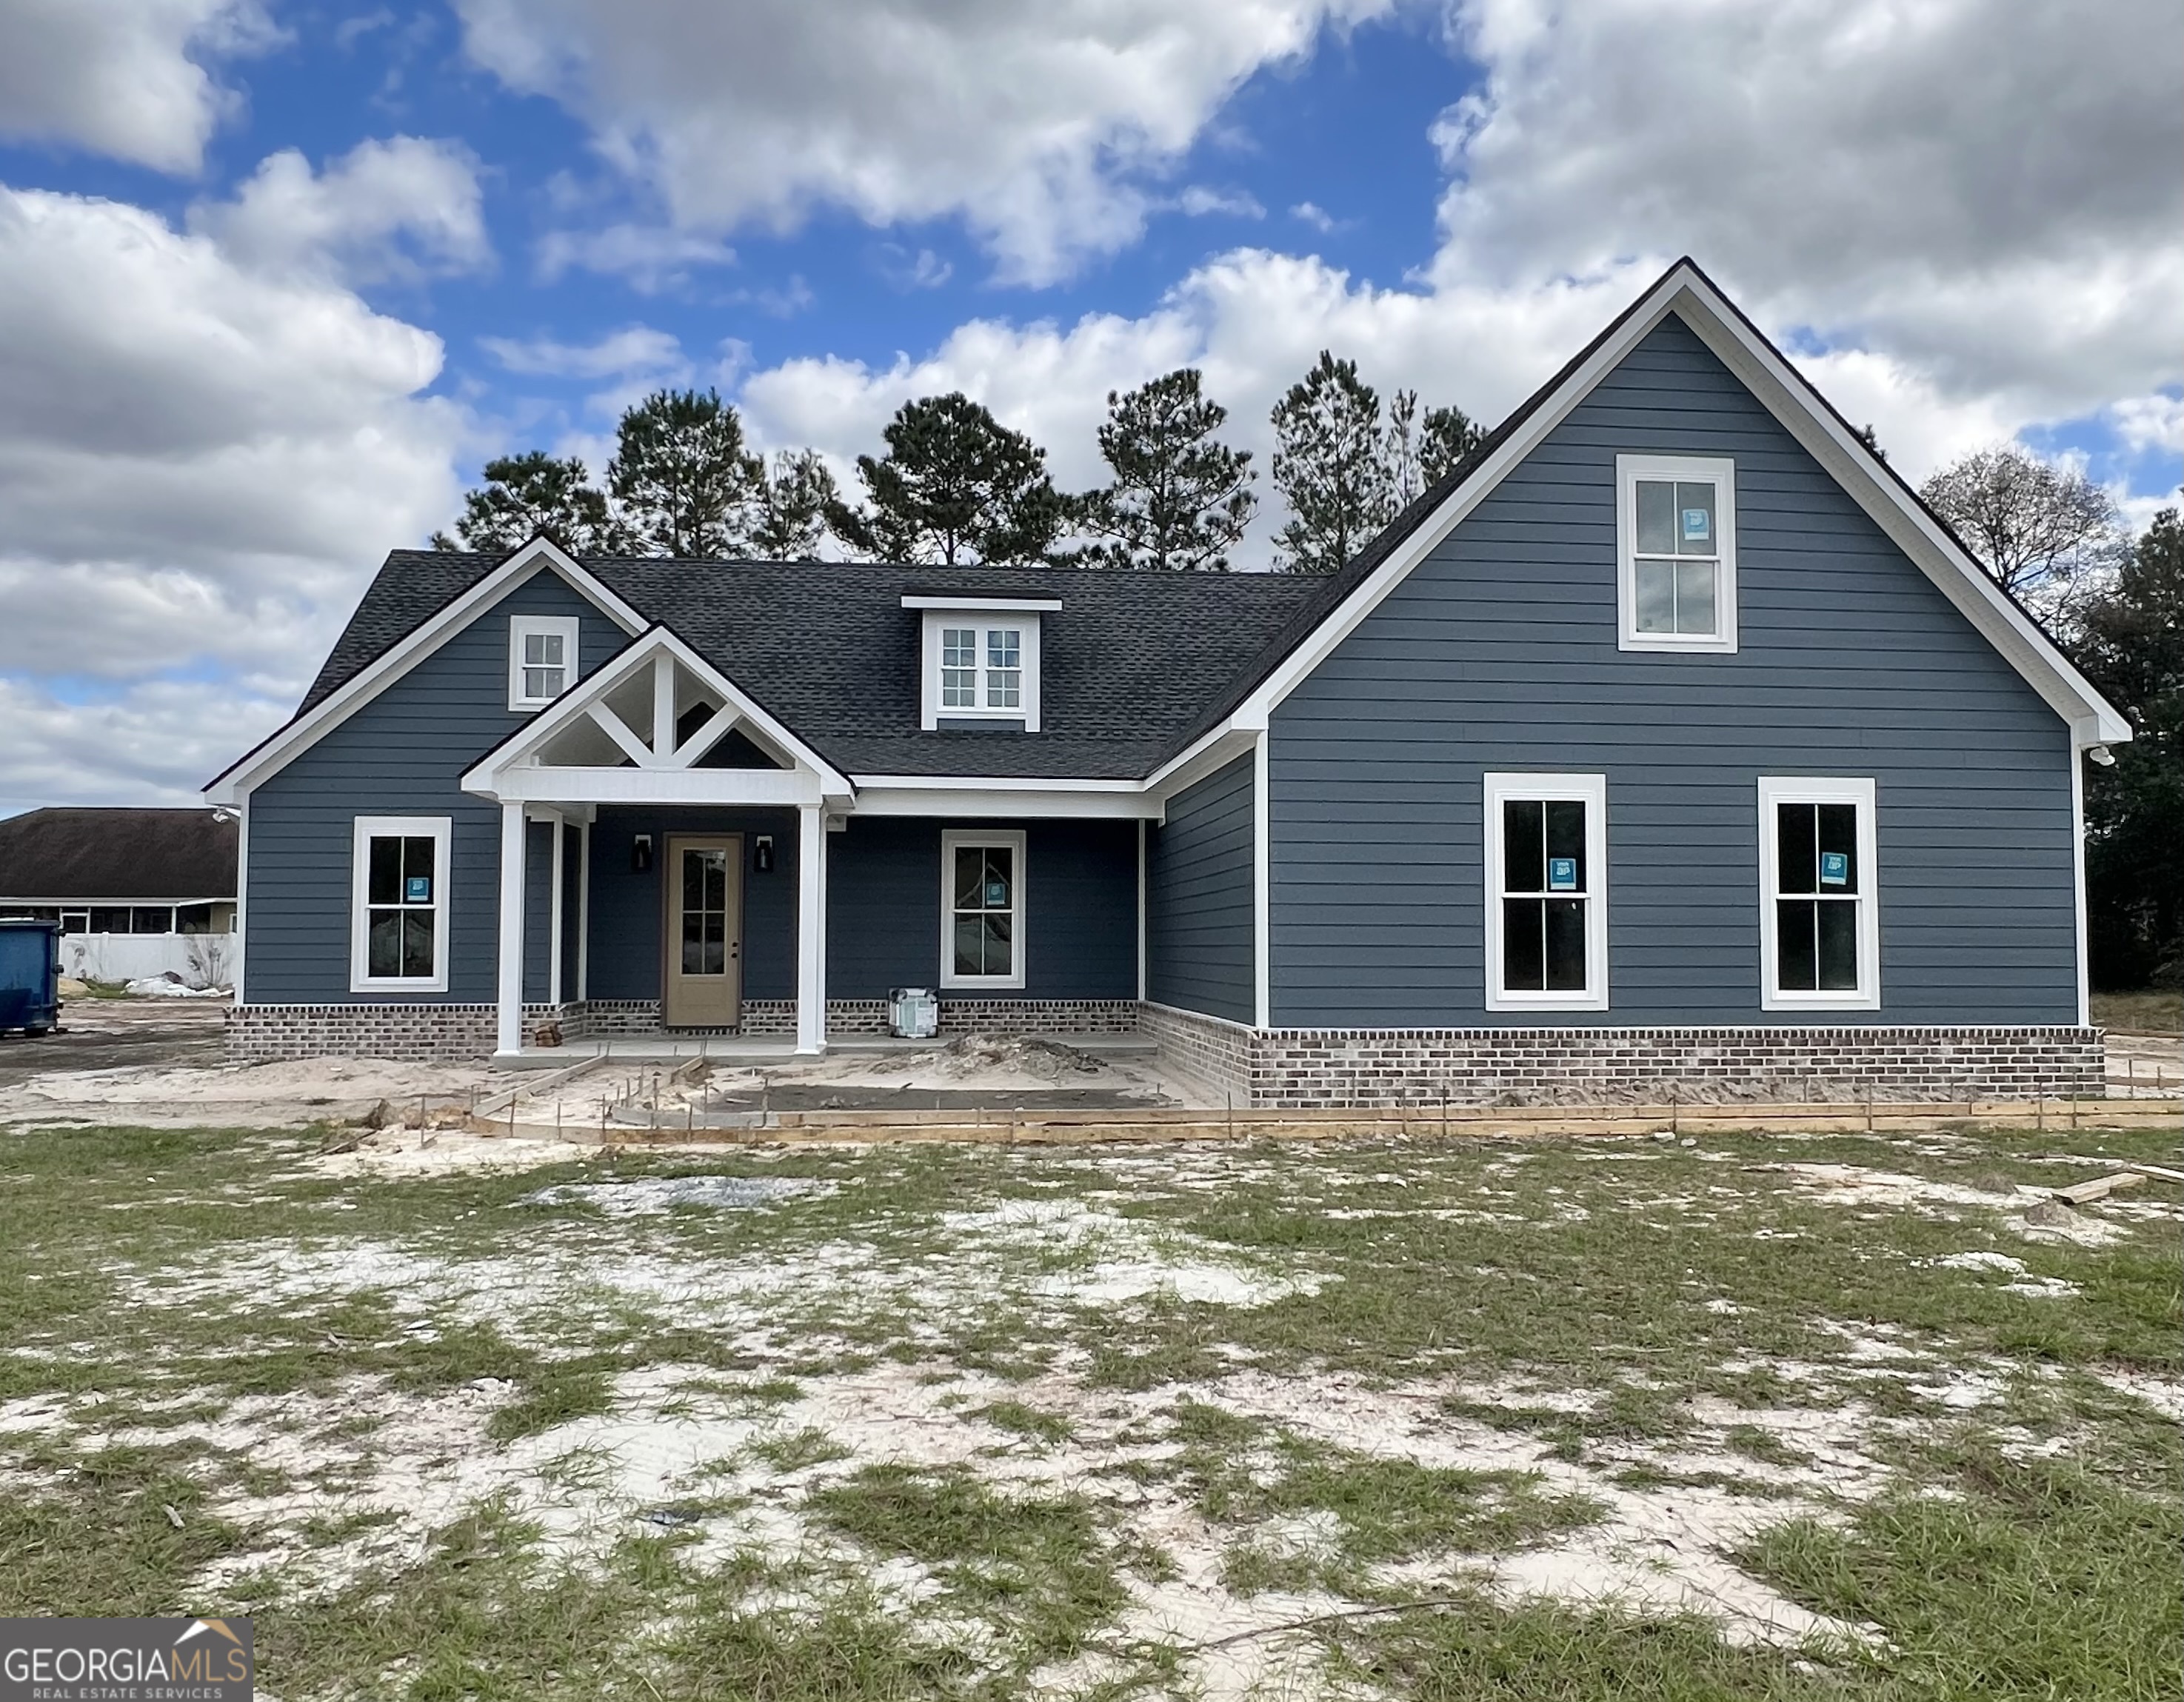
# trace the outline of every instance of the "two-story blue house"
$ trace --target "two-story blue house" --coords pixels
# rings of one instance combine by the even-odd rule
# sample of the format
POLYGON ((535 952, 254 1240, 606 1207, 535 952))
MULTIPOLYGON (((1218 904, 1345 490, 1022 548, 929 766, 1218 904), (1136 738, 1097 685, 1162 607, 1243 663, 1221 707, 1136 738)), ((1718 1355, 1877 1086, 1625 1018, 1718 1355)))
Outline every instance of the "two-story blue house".
POLYGON ((944 1026, 1146 1032, 1198 1074, 1261 1105, 1667 1093, 1908 1097, 2098 1091, 2101 1048, 2086 1013, 2080 762, 2129 728, 1892 472, 1693 265, 1674 267, 1341 572, 1328 578, 571 558, 543 539, 505 559, 400 550, 390 555, 294 718, 207 789, 243 815, 243 973, 229 1033, 236 1055, 515 1053, 545 1020, 571 1035, 672 1030, 793 1035, 800 1052, 883 1027, 892 988, 937 987, 944 1026))

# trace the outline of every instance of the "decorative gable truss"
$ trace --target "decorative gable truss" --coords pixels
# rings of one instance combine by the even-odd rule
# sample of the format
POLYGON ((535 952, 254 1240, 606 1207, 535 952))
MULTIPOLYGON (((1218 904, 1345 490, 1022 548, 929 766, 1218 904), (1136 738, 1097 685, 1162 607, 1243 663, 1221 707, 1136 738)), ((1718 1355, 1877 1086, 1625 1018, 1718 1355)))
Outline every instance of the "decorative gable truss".
POLYGON ((670 630, 655 626, 473 767, 462 778, 465 790, 505 803, 662 803, 793 806, 848 802, 850 782, 670 630))

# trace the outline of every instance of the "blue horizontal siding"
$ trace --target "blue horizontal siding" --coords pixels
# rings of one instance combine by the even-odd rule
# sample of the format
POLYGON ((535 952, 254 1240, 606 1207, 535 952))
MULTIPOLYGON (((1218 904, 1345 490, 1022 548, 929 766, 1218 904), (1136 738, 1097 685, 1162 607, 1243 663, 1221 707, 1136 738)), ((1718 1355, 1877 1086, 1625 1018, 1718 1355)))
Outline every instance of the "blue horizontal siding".
POLYGON ((1149 831, 1147 864, 1148 996, 1155 1002, 1247 1023, 1255 1018, 1253 762, 1246 756, 1200 780, 1169 801, 1164 823, 1149 831))
POLYGON ((1763 1013, 1759 1005, 1758 776, 1852 775, 1876 780, 1883 1023, 2057 1023, 2077 1017, 2069 739, 2064 724, 1688 329, 1673 318, 1651 333, 1275 712, 1270 746, 1273 1018, 1278 1024, 1397 1026, 1536 1022, 1484 1009, 1482 773, 1499 769, 1603 773, 1607 776, 1611 1009, 1553 1019, 1618 1024, 1876 1021, 1875 1013, 1763 1013), (1740 652, 1731 656, 1629 654, 1617 649, 1614 457, 1620 452, 1730 456, 1736 465, 1740 652))

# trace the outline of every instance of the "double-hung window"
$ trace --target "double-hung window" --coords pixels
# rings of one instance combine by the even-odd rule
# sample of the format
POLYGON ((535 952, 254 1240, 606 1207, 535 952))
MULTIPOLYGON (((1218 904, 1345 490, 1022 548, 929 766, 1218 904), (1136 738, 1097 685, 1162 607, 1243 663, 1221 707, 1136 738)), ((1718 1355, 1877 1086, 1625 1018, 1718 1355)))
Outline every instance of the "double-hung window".
POLYGON ((1875 786, 1871 779, 1762 778, 1758 782, 1763 1008, 1879 1008, 1879 924, 1875 861, 1875 786))
POLYGON ((1485 1002, 1489 1010, 1607 1008, 1607 912, 1605 776, 1548 773, 1489 773, 1485 776, 1485 1002))
POLYGON ((447 817, 359 817, 354 825, 351 950, 351 991, 445 991, 447 985, 448 875, 451 823, 447 817))
POLYGON ((562 695, 577 678, 579 622, 576 617, 511 616, 510 624, 510 709, 521 711, 544 707, 562 695))
POLYGON ((1020 832, 974 834, 950 832, 942 835, 942 985, 946 988, 1019 989, 1023 985, 1024 834, 1020 832))
POLYGON ((902 605, 922 615, 922 678, 920 726, 926 730, 1040 732, 1041 617, 1061 608, 1059 598, 997 596, 994 600, 937 591, 905 593, 902 605))
POLYGON ((1736 649, 1736 511, 1733 463, 1725 459, 1622 455, 1618 457, 1618 591, 1620 648, 1638 650, 1732 652, 1736 649))
POLYGON ((1021 627, 948 627, 940 629, 940 706, 943 711, 1021 711, 1023 702, 1023 633, 1021 627))

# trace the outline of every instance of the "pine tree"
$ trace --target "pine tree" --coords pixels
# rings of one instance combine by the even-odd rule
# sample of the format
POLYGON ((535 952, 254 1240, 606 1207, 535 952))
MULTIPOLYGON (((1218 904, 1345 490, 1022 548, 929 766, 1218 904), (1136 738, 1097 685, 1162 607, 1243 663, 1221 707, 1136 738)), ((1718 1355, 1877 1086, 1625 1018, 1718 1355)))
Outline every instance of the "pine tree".
POLYGON ((1461 408, 1450 405, 1429 409, 1424 416, 1420 459, 1425 483, 1430 485, 1451 471, 1478 447, 1486 435, 1485 428, 1471 419, 1461 408))
POLYGON ((1109 540, 1089 553, 1101 565, 1162 571, 1227 571, 1228 550, 1241 539, 1256 507, 1249 452, 1232 449, 1215 439, 1228 411, 1202 393, 1202 374, 1185 367, 1126 393, 1108 393, 1109 419, 1098 429, 1099 446, 1114 476, 1110 486, 1085 498, 1079 523, 1109 540))
POLYGON ((610 553, 618 546, 617 533, 604 494, 589 484, 588 471, 580 458, 556 459, 539 450, 488 461, 483 469, 484 485, 465 494, 463 513, 454 524, 460 543, 440 532, 432 536, 435 548, 451 550, 460 548, 505 555, 542 533, 577 555, 610 553))
POLYGON ((886 455, 859 456, 857 466, 869 506, 859 510, 838 499, 827 505, 827 522, 847 545, 861 555, 889 561, 955 565, 965 562, 1030 563, 1054 560, 1056 543, 1070 516, 1070 505, 1053 486, 1045 467, 1045 452, 1023 435, 1001 426, 986 408, 959 392, 912 400, 900 409, 885 430, 886 455))
POLYGON ((1395 495, 1382 438, 1380 404, 1376 392, 1359 379, 1354 360, 1340 360, 1323 349, 1315 367, 1276 405, 1271 416, 1278 443, 1273 460, 1273 480, 1290 508, 1290 518, 1277 538, 1279 566, 1287 572, 1330 572, 1339 570, 1366 539, 1392 518, 1395 495))
POLYGON ((819 546, 826 533, 827 510, 838 500, 838 488, 831 472, 816 450, 777 450, 766 481, 762 512, 750 539, 754 554, 763 560, 812 561, 819 559, 819 546))
POLYGON ((658 391, 623 414, 616 453, 608 469, 608 483, 618 517, 638 548, 653 555, 691 559, 725 559, 749 554, 765 508, 766 479, 764 460, 746 449, 739 416, 715 391, 658 391))

